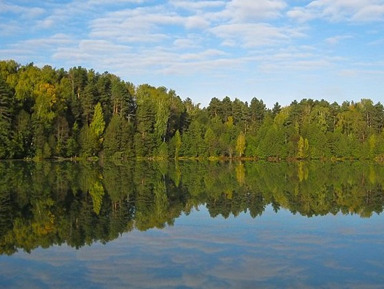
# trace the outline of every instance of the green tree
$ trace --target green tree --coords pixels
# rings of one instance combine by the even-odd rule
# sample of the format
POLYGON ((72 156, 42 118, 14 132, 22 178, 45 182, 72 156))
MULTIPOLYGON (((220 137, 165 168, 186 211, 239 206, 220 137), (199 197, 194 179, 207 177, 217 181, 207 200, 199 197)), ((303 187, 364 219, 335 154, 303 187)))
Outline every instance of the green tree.
POLYGON ((126 84, 117 78, 113 78, 112 82, 111 93, 111 98, 113 109, 113 114, 117 114, 121 117, 129 119, 133 116, 135 108, 135 104, 134 103, 133 98, 126 84))
POLYGON ((68 141, 70 131, 68 122, 65 117, 61 116, 60 116, 56 119, 55 126, 55 132, 56 130, 55 137, 56 144, 55 149, 55 154, 59 156, 66 156, 67 141, 68 141))
POLYGON ((12 117, 12 108, 13 106, 11 93, 4 80, 0 77, 0 159, 13 155, 12 147, 12 133, 11 129, 12 117))
POLYGON ((179 157, 180 151, 182 144, 182 140, 179 130, 177 130, 173 138, 174 146, 175 150, 175 154, 174 156, 176 160, 179 157))
POLYGON ((79 138, 80 152, 83 157, 96 156, 100 149, 100 144, 101 146, 100 140, 93 129, 91 129, 88 125, 84 125, 81 129, 80 131, 79 138))
POLYGON ((79 145, 78 141, 79 137, 79 127, 77 121, 73 126, 71 131, 71 135, 68 139, 66 145, 66 155, 67 157, 71 157, 75 156, 79 154, 79 145))
POLYGON ((243 132, 240 132, 240 133, 237 139, 236 144, 236 151, 239 157, 242 157, 244 154, 246 146, 246 140, 245 136, 243 132))
POLYGON ((309 144, 308 139, 304 138, 301 135, 300 138, 298 142, 298 152, 297 156, 299 159, 303 159, 308 158, 309 154, 309 144))
POLYGON ((13 157, 20 158, 29 157, 33 157, 32 147, 31 145, 33 137, 33 129, 32 125, 31 116, 25 110, 21 110, 16 116, 15 125, 15 133, 14 142, 15 148, 13 157))
POLYGON ((102 107, 99 101, 94 108, 94 112, 93 116, 92 121, 90 124, 91 131, 92 129, 94 133, 99 139, 101 143, 102 141, 102 137, 105 127, 105 123, 102 108, 102 107))
POLYGON ((204 136, 205 145, 207 149, 206 152, 206 156, 216 156, 217 142, 217 138, 215 134, 211 128, 209 127, 206 131, 206 132, 204 136))
MULTIPOLYGON (((266 107, 262 100, 258 100, 257 98, 252 98, 249 109, 251 114, 251 119, 254 124, 255 122, 255 124, 258 129, 261 125, 264 119, 266 112, 266 107)), ((276 111, 276 115, 278 112, 279 111, 276 111)))
POLYGON ((104 151, 107 157, 112 157, 115 153, 120 152, 121 152, 122 142, 122 122, 121 117, 116 114, 114 114, 105 132, 104 140, 103 145, 104 151))

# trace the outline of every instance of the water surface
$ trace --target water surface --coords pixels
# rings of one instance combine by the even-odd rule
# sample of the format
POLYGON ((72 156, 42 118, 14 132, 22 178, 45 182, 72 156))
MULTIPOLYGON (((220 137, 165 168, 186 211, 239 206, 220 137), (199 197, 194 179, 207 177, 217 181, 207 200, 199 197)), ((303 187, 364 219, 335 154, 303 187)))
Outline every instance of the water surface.
POLYGON ((143 162, 121 165, 109 164, 39 163, 6 162, 0 164, 0 287, 5 288, 382 288, 384 267, 384 221, 381 214, 384 202, 383 186, 384 180, 383 167, 372 163, 205 163, 189 162, 169 163, 143 162))

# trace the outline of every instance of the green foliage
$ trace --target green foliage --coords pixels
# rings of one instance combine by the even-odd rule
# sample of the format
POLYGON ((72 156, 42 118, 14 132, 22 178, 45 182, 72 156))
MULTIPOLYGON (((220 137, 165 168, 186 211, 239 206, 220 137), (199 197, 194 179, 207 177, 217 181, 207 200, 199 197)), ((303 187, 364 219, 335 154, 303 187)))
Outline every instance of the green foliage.
POLYGON ((181 131, 177 130, 172 140, 174 141, 172 142, 174 146, 175 152, 174 157, 177 159, 179 157, 180 151, 182 145, 182 141, 181 137, 180 132, 181 131))
POLYGON ((94 109, 94 112, 92 122, 90 123, 90 127, 91 129, 97 137, 101 140, 102 136, 103 133, 105 128, 105 123, 102 108, 100 103, 97 103, 97 104, 94 109))
POLYGON ((11 127, 12 121, 12 110, 13 106, 12 99, 12 95, 10 90, 8 86, 2 78, 0 78, 0 159, 13 156, 12 149, 11 127))
POLYGON ((277 160, 286 158, 293 159, 383 159, 384 106, 365 98, 358 102, 329 103, 323 100, 304 99, 283 107, 277 103, 269 110, 261 99, 252 98, 249 104, 236 98, 232 100, 227 96, 222 99, 212 98, 207 108, 201 108, 190 99, 182 101, 175 91, 162 87, 155 87, 145 84, 135 87, 132 83, 123 81, 115 75, 106 72, 102 74, 77 66, 67 71, 46 66, 39 68, 31 64, 22 66, 13 61, 0 61, 0 158, 49 158, 83 156, 96 156, 103 152, 106 158, 125 160, 136 157, 145 158, 162 157, 167 158, 248 157, 277 160))
POLYGON ((111 157, 115 152, 119 152, 121 151, 122 143, 122 138, 121 140, 122 132, 122 121, 120 117, 116 114, 114 114, 105 132, 105 139, 103 143, 103 146, 105 154, 109 157, 111 157))
POLYGON ((298 142, 298 153, 297 157, 300 159, 304 159, 308 158, 309 154, 309 146, 308 139, 304 138, 301 135, 300 138, 298 142))
POLYGON ((164 160, 167 159, 168 159, 168 146, 166 142, 163 142, 158 149, 157 154, 156 156, 160 159, 164 160))
POLYGON ((212 156, 216 156, 217 154, 216 150, 217 148, 217 138, 215 134, 211 128, 208 128, 204 136, 205 145, 207 149, 206 152, 206 156, 210 157, 212 156))
POLYGON ((96 135, 95 131, 88 126, 83 126, 83 128, 81 129, 79 137, 80 151, 81 156, 85 157, 96 156, 100 149, 100 142, 97 135, 96 135))
POLYGON ((245 136, 243 132, 240 132, 240 133, 237 139, 236 144, 236 152, 237 152, 239 157, 242 157, 244 153, 246 145, 246 140, 245 136))

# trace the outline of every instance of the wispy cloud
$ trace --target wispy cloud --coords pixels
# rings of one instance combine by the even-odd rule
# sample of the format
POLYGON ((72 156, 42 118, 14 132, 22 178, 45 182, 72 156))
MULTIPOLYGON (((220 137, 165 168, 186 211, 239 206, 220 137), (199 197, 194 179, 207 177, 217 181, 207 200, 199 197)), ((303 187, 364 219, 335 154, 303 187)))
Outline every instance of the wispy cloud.
POLYGON ((339 44, 340 42, 344 40, 351 39, 354 37, 350 35, 336 35, 338 36, 333 36, 328 38, 325 40, 328 44, 335 45, 339 44))
MULTIPOLYGON (((372 62, 372 54, 378 59, 384 58, 380 45, 384 38, 383 31, 380 27, 384 20, 384 4, 382 0, 364 0, 358 1, 336 0, 292 1, 276 0, 211 0, 188 1, 184 0, 119 0, 111 2, 106 0, 66 1, 17 1, 13 2, 4 0, 0 2, 0 58, 6 59, 13 58, 18 61, 50 64, 56 67, 67 67, 80 65, 98 70, 121 74, 125 79, 147 83, 152 81, 173 87, 179 87, 182 82, 184 91, 197 102, 206 103, 200 96, 213 91, 215 95, 244 94, 235 96, 248 100, 261 87, 265 88, 258 93, 288 98, 272 84, 263 80, 286 74, 290 79, 287 85, 301 86, 303 90, 316 89, 321 90, 322 86, 316 86, 315 82, 308 88, 301 71, 311 72, 320 76, 327 69, 327 77, 338 78, 341 83, 345 74, 339 71, 358 71, 360 67, 353 67, 356 62, 372 62), (204 88, 199 83, 203 78, 205 82, 215 83, 214 87, 204 88)), ((380 83, 376 83, 376 97, 380 96, 380 83)), ((374 67, 370 71, 381 70, 374 67)), ((325 81, 318 79, 319 84, 325 81)))
POLYGON ((38 7, 26 7, 21 5, 11 4, 2 1, 1 3, 0 1, 0 15, 11 14, 21 17, 22 19, 27 18, 36 18, 42 15, 46 12, 44 8, 38 7))
POLYGON ((179 9, 185 10, 189 10, 195 12, 205 11, 208 9, 219 8, 225 6, 226 1, 214 1, 216 0, 208 1, 196 1, 176 0, 170 0, 169 3, 173 6, 179 9))
POLYGON ((253 21, 257 21, 274 18, 282 16, 282 11, 287 5, 285 1, 279 0, 260 0, 256 1, 250 0, 234 0, 228 2, 226 8, 223 12, 224 15, 236 22, 253 21))
POLYGON ((299 21, 306 21, 321 18, 331 21, 340 21, 365 22, 380 21, 384 19, 384 3, 380 0, 363 0, 359 1, 337 0, 316 0, 309 3, 309 4, 303 7, 293 7, 287 14, 291 17, 299 21))
POLYGON ((239 24, 225 24, 219 25, 211 29, 212 33, 223 40, 222 45, 235 46, 241 45, 246 47, 269 46, 288 42, 294 38, 303 36, 303 33, 298 29, 287 27, 279 27, 264 23, 241 23, 239 24))

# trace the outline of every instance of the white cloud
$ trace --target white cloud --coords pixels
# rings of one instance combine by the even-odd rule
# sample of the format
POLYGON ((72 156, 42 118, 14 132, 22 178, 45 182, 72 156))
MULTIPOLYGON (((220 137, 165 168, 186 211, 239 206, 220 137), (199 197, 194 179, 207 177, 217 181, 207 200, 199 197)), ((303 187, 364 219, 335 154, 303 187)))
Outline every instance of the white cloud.
POLYGON ((12 57, 19 61, 33 62, 37 63, 39 61, 48 62, 47 55, 49 59, 55 52, 58 48, 72 45, 76 43, 71 35, 67 35, 59 33, 47 38, 34 38, 25 40, 9 45, 8 49, 0 49, 0 58, 9 58, 9 55, 12 55, 12 57), (43 58, 40 55, 43 50, 44 52, 43 58))
POLYGON ((240 24, 227 24, 219 25, 211 29, 212 33, 223 40, 222 44, 230 46, 238 46, 240 45, 244 47, 272 46, 284 42, 289 42, 292 38, 302 37, 303 33, 300 29, 296 29, 288 27, 277 27, 267 23, 244 23, 240 24))
POLYGON ((293 7, 286 15, 299 21, 308 21, 313 19, 322 18, 332 21, 354 21, 358 22, 365 21, 375 21, 384 20, 384 2, 381 0, 317 0, 310 2, 306 7, 293 7))
POLYGON ((232 18, 235 22, 253 21, 257 21, 265 19, 275 18, 281 15, 281 11, 287 6, 285 1, 279 0, 260 0, 256 1, 252 0, 232 0, 227 4, 226 11, 224 12, 227 16, 232 18))
POLYGON ((222 56, 226 55, 226 53, 220 50, 214 49, 209 49, 200 53, 186 53, 180 56, 180 59, 184 61, 199 60, 200 60, 213 57, 222 56))
MULTIPOLYGON (((94 37, 99 38, 115 40, 122 42, 158 42, 168 38, 165 32, 162 32, 161 26, 175 25, 179 25, 183 24, 184 20, 183 18, 174 13, 168 13, 157 7, 153 8, 144 8, 130 9, 119 11, 109 13, 103 17, 93 20, 90 25, 90 37, 94 37)), ((189 24, 194 25, 193 20, 189 24)))
POLYGON ((381 4, 374 5, 376 4, 370 5, 369 5, 360 9, 353 15, 352 20, 361 21, 380 21, 384 20, 384 3, 381 3, 381 4))
POLYGON ((0 21, 0 36, 4 36, 6 37, 13 36, 19 34, 24 30, 22 26, 19 22, 15 21, 11 21, 7 23, 1 23, 0 21))
POLYGON ((201 47, 202 43, 204 40, 204 39, 201 35, 197 34, 188 34, 190 35, 186 35, 186 37, 180 37, 175 39, 173 43, 173 47, 176 49, 183 49, 181 50, 190 49, 195 49, 201 47))
POLYGON ((194 11, 203 10, 214 8, 218 8, 223 6, 225 5, 225 1, 213 1, 215 0, 209 1, 195 1, 175 0, 169 0, 170 4, 178 8, 194 11))
POLYGON ((330 37, 325 40, 326 42, 327 43, 331 45, 336 45, 340 43, 340 42, 344 40, 350 39, 354 38, 350 35, 338 35, 336 36, 330 37))
POLYGON ((304 47, 289 47, 275 52, 271 51, 268 56, 262 55, 256 57, 257 61, 258 61, 260 70, 266 73, 277 73, 283 71, 297 72, 302 71, 319 71, 322 69, 329 68, 343 60, 327 56, 321 55, 319 51, 313 51, 304 47))
POLYGON ((382 70, 377 69, 377 70, 357 69, 343 69, 339 71, 339 75, 343 77, 358 77, 360 80, 362 76, 363 77, 369 77, 371 80, 373 77, 380 78, 378 77, 382 78, 384 74, 384 71, 382 70))
POLYGON ((0 15, 2 14, 6 14, 11 13, 20 15, 20 17, 25 18, 36 18, 44 14, 45 13, 45 9, 38 7, 26 7, 12 4, 8 4, 4 2, 0 2, 0 15))
POLYGON ((88 3, 90 5, 107 5, 109 6, 117 4, 126 4, 130 3, 139 4, 147 2, 150 2, 147 0, 116 0, 112 1, 108 0, 89 0, 88 3))
POLYGON ((172 64, 170 64, 165 67, 159 72, 169 75, 189 75, 200 74, 200 77, 204 75, 208 77, 212 80, 219 76, 226 75, 232 75, 232 77, 235 70, 239 71, 246 61, 242 58, 234 59, 236 58, 217 58, 198 60, 205 57, 201 56, 195 56, 195 60, 190 62, 186 61, 180 61, 180 59, 172 64), (228 72, 228 67, 232 70, 228 72))
POLYGON ((314 12, 307 9, 303 7, 295 7, 288 11, 287 13, 288 17, 292 18, 300 22, 306 22, 315 18, 316 18, 316 16, 314 12))
POLYGON ((205 17, 196 15, 197 16, 191 16, 186 18, 185 25, 186 28, 191 29, 204 29, 209 27, 210 25, 210 23, 205 17))
POLYGON ((69 35, 67 35, 59 33, 52 36, 48 38, 32 39, 26 40, 19 43, 18 46, 24 46, 29 48, 27 49, 32 49, 32 50, 36 49, 47 48, 53 48, 74 43, 73 38, 69 35))

